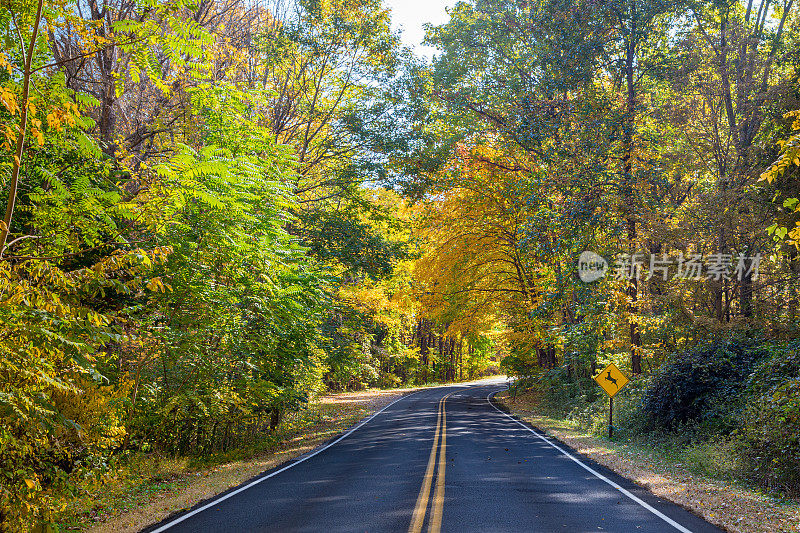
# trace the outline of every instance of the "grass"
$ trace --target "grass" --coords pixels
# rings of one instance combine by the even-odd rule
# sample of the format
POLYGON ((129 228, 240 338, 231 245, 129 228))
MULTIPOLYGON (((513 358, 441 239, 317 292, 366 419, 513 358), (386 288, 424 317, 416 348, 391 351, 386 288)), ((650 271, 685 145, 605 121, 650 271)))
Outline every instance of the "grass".
POLYGON ((496 396, 510 411, 586 456, 646 488, 656 495, 675 502, 728 531, 747 533, 787 533, 800 531, 800 501, 765 493, 741 479, 730 442, 722 439, 693 443, 679 437, 649 432, 638 436, 629 431, 621 433, 621 439, 609 440, 603 433, 605 428, 596 417, 585 416, 569 417, 565 411, 557 415, 552 410, 544 411, 538 398, 529 394, 522 394, 513 399, 505 393, 496 396))

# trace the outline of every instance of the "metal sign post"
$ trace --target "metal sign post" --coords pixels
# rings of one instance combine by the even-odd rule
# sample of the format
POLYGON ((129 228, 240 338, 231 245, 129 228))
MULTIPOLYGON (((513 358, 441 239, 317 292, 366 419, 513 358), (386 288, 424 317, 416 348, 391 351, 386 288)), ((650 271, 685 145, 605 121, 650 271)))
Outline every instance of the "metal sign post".
POLYGON ((609 397, 609 402, 608 425, 608 438, 611 440, 613 437, 613 397, 609 397))
POLYGON ((593 378, 603 389, 609 397, 608 430, 609 439, 613 439, 613 397, 630 381, 612 362, 597 375, 593 378))

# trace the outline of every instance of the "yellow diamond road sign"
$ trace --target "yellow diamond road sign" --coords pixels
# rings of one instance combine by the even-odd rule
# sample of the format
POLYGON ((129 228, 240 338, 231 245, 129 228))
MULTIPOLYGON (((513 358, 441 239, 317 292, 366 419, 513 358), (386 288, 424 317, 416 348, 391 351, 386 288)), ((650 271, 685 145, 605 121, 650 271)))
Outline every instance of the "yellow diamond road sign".
POLYGON ((611 398, 618 393, 630 380, 612 363, 611 363, 598 375, 593 378, 605 391, 611 398))

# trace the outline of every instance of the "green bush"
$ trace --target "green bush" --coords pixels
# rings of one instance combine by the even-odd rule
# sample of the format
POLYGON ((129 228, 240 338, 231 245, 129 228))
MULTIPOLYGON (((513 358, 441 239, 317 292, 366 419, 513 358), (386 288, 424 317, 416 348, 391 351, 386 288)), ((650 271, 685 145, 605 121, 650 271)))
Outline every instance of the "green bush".
POLYGON ((757 340, 743 337, 735 337, 699 345, 674 357, 674 361, 663 366, 653 378, 642 399, 641 410, 658 428, 673 429, 692 423, 698 424, 711 433, 728 433, 736 427, 738 417, 745 404, 743 394, 747 389, 748 379, 758 364, 769 356, 772 347, 757 340))
POLYGON ((739 432, 744 443, 743 452, 749 476, 769 489, 796 494, 800 493, 800 418, 800 376, 777 387, 772 394, 767 394, 752 402, 745 411, 741 428, 739 432))
POLYGON ((793 378, 800 376, 800 341, 795 341, 790 343, 783 349, 777 350, 774 356, 767 359, 760 364, 750 376, 748 380, 748 389, 751 394, 763 394, 768 392, 772 392, 787 381, 793 378))
POLYGON ((795 341, 766 360, 753 372, 748 381, 750 399, 744 412, 738 433, 741 443, 746 475, 769 489, 800 494, 800 451, 800 350, 800 342, 795 341))
POLYGON ((673 435, 686 437, 684 459, 687 464, 694 464, 693 470, 716 475, 738 473, 771 490, 795 494, 800 492, 800 399, 800 341, 784 346, 738 337, 701 345, 678 355, 655 375, 645 391, 639 409, 643 418, 650 421, 650 429, 663 429, 673 435))
POLYGON ((683 463, 690 471, 714 478, 733 479, 742 468, 739 459, 741 451, 738 440, 729 437, 715 436, 707 440, 688 444, 680 448, 680 456, 683 463))

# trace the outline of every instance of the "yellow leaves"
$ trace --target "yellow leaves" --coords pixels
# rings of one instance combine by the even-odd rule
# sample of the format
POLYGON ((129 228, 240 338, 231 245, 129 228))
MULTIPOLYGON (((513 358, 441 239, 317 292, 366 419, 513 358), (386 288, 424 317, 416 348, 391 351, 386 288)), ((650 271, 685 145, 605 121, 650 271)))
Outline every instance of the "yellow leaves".
POLYGON ((164 293, 167 291, 167 287, 165 285, 162 281, 160 277, 156 277, 149 280, 146 285, 148 289, 154 292, 159 292, 164 293))
POLYGON ((99 328, 107 324, 108 320, 107 318, 95 312, 89 311, 86 315, 86 320, 94 326, 99 328))
POLYGON ((74 127, 81 115, 78 105, 72 101, 68 101, 63 103, 61 107, 57 107, 53 109, 47 114, 46 119, 48 128, 61 132, 64 127, 74 127))
POLYGON ((36 487, 36 483, 32 480, 27 478, 23 480, 28 489, 32 490, 33 489, 36 487))
POLYGON ((0 52, 0 69, 5 69, 8 73, 10 77, 13 76, 13 66, 4 53, 0 52))
POLYGON ((770 184, 774 182, 777 177, 781 176, 790 165, 800 166, 800 134, 794 134, 788 141, 783 144, 781 156, 764 172, 760 176, 758 181, 766 181, 770 184))
POLYGON ((385 311, 389 308, 389 298, 383 287, 366 282, 362 282, 358 284, 346 285, 341 288, 338 295, 341 299, 360 311, 364 312, 373 313, 385 311))
POLYGON ((54 129, 58 131, 62 131, 62 123, 61 118, 54 113, 49 113, 46 118, 47 122, 49 128, 54 129))
MULTIPOLYGON (((47 127, 58 131, 62 131, 64 123, 70 126, 76 125, 76 118, 80 116, 77 105, 69 101, 62 104, 62 106, 53 110, 46 115, 47 127)), ((33 101, 28 101, 27 106, 30 118, 30 136, 34 142, 40 146, 44 145, 45 138, 42 120, 36 117, 39 110, 33 101)), ((0 105, 13 116, 20 115, 20 103, 12 89, 8 87, 0 86, 0 105)), ((19 131, 19 125, 6 123, 2 127, 1 133, 3 138, 2 149, 11 150, 16 144, 19 131)))
POLYGON ((137 253, 138 255, 139 253, 140 259, 145 266, 150 267, 152 266, 152 261, 148 254, 143 250, 138 248, 137 253))
POLYGON ((768 169, 760 175, 759 180, 772 184, 778 176, 782 175, 790 165, 800 166, 800 131, 800 111, 794 111, 784 115, 785 119, 793 117, 797 119, 792 125, 793 130, 796 132, 787 139, 776 141, 781 150, 781 155, 768 169))
POLYGON ((413 302, 403 298, 398 298, 398 291, 389 287, 389 283, 380 281, 376 282, 366 279, 359 282, 345 285, 341 287, 338 293, 339 299, 360 312, 371 316, 374 321, 383 325, 391 330, 400 327, 404 316, 408 317, 413 311, 413 302))
POLYGON ((547 272, 519 253, 523 225, 530 214, 530 207, 517 199, 524 197, 519 189, 526 187, 525 174, 516 169, 530 168, 531 162, 525 153, 513 154, 487 143, 476 146, 459 145, 456 156, 439 181, 443 186, 426 204, 426 209, 415 232, 427 245, 414 267, 413 292, 423 308, 423 315, 448 323, 452 329, 449 334, 484 331, 492 328, 500 314, 511 316, 521 324, 526 337, 534 338, 534 322, 528 319, 528 313, 539 297, 537 290, 547 272))
POLYGON ((800 248, 800 222, 797 222, 795 227, 791 229, 788 233, 788 243, 796 247, 800 248))
POLYGON ((34 127, 33 127, 31 131, 31 133, 32 137, 36 140, 40 147, 44 145, 44 136, 42 132, 38 128, 34 127))
POLYGON ((8 112, 13 116, 19 112, 19 107, 16 96, 10 89, 6 87, 0 86, 0 101, 8 112))
POLYGON ((4 127, 3 133, 6 142, 3 144, 4 148, 9 149, 13 146, 16 140, 17 133, 16 129, 11 127, 10 125, 6 124, 4 127))

